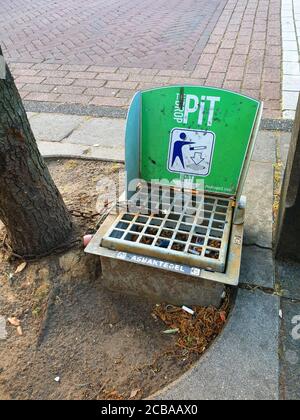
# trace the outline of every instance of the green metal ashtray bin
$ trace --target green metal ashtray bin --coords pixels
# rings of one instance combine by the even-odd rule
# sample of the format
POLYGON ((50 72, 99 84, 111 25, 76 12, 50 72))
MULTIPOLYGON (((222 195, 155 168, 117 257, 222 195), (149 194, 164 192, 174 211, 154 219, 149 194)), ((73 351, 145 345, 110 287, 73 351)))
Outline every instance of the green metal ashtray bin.
POLYGON ((137 93, 134 97, 128 113, 126 135, 126 185, 125 198, 111 209, 101 227, 87 247, 86 252, 99 255, 101 259, 103 284, 109 289, 150 298, 158 303, 162 301, 180 305, 220 306, 226 285, 237 286, 239 281, 246 201, 242 191, 253 150, 262 112, 262 105, 259 101, 233 92, 209 87, 187 86, 172 86, 137 93))

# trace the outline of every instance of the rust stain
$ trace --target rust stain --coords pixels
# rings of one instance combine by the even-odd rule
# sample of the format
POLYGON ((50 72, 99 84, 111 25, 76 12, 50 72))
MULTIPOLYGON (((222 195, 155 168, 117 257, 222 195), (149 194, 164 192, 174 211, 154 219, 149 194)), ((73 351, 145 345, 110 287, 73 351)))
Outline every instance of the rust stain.
POLYGON ((180 90, 180 94, 179 107, 182 111, 183 108, 184 100, 184 87, 181 87, 180 90))

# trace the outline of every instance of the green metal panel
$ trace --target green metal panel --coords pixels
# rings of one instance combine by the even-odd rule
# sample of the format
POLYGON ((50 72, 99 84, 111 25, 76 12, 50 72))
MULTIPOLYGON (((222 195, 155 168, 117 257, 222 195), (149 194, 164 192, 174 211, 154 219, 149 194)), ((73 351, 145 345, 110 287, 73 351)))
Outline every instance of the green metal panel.
POLYGON ((194 184, 199 180, 204 180, 205 191, 230 195, 236 195, 241 174, 255 123, 258 116, 261 103, 251 98, 233 92, 215 88, 194 86, 173 86, 142 92, 141 133, 140 177, 147 181, 165 179, 169 181, 192 177, 194 184))

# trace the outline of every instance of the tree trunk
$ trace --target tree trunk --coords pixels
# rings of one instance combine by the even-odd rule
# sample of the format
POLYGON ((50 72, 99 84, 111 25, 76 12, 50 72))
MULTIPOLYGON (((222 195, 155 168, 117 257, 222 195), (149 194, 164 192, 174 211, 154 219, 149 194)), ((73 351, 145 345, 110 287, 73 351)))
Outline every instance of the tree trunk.
MULTIPOLYGON (((40 256, 69 241, 72 233, 72 225, 71 218, 60 194, 54 183, 46 166, 40 154, 24 108, 10 71, 6 65, 6 72, 5 79, 0 79, 0 217, 6 228, 9 242, 14 252, 23 256, 40 256)), ((0 46, 0 58, 2 54, 0 46)))

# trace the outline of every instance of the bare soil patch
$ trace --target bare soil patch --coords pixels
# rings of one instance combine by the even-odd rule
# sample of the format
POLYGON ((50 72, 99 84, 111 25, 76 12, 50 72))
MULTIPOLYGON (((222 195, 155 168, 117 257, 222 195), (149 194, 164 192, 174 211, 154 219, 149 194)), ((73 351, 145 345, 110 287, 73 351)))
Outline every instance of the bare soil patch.
MULTIPOLYGON (((180 309, 166 305, 157 306, 152 302, 110 292, 101 286, 101 270, 99 258, 83 254, 83 245, 79 245, 62 255, 54 255, 20 268, 20 261, 8 259, 7 254, 0 250, 0 315, 6 319, 13 317, 21 322, 19 329, 16 321, 6 323, 7 338, 0 339, 0 399, 134 399, 145 398, 179 377, 196 361, 222 329, 229 311, 228 300, 220 310, 213 308, 194 308, 197 314, 194 318, 180 309), (168 334, 162 332, 168 329, 178 330, 168 334)), ((106 176, 116 180, 123 172, 123 166, 109 163, 62 160, 48 162, 53 177, 74 217, 78 238, 96 226, 95 205, 98 197, 97 182, 106 176)), ((100 203, 107 199, 101 189, 100 203)), ((0 228, 0 239, 4 238, 4 227, 0 228)))

